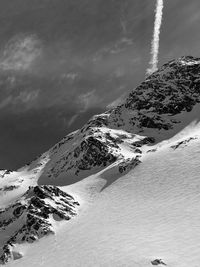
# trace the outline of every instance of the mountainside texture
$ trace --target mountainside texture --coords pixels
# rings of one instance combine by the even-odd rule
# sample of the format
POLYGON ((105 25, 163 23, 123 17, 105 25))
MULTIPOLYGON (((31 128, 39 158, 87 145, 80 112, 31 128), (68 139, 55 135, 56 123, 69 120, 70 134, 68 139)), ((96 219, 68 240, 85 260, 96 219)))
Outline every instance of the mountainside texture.
POLYGON ((15 203, 0 211, 0 235, 4 237, 1 239, 0 260, 0 264, 8 262, 8 260, 12 258, 16 259, 16 255, 20 256, 21 255, 13 250, 15 243, 19 244, 23 242, 31 243, 40 238, 49 234, 54 233, 54 230, 52 220, 58 221, 63 220, 69 220, 77 214, 77 207, 79 203, 75 201, 73 197, 62 191, 58 188, 54 186, 37 186, 33 187, 30 187, 28 191, 15 203))
POLYGON ((174 116, 184 111, 190 112, 196 104, 200 102, 200 93, 199 89, 200 81, 200 59, 191 57, 183 57, 178 60, 171 61, 160 68, 161 69, 150 76, 139 86, 131 92, 125 103, 112 111, 107 122, 114 126, 126 129, 132 132, 143 132, 147 128, 151 128, 161 130, 168 130, 173 129, 174 124, 181 122, 174 119, 174 116))
MULTIPOLYGON (((150 76, 139 86, 130 93, 124 104, 107 111, 103 114, 95 116, 81 129, 66 137, 49 151, 48 157, 51 159, 46 166, 41 181, 46 181, 43 177, 46 176, 60 179, 62 173, 73 175, 83 178, 92 172, 98 167, 104 167, 118 160, 124 161, 128 158, 138 158, 142 155, 142 150, 138 148, 138 143, 149 145, 167 138, 171 137, 186 126, 187 113, 191 112, 193 107, 200 102, 200 93, 199 89, 200 81, 200 59, 187 56, 170 62, 164 65, 161 69, 150 76)), ((69 182, 66 179, 61 181, 61 185, 65 185, 69 182)))
MULTIPOLYGON (((162 66, 158 71, 147 77, 145 81, 131 92, 123 104, 109 110, 102 114, 94 116, 91 120, 80 129, 68 135, 53 147, 29 164, 14 172, 10 171, 0 171, 0 263, 5 264, 11 259, 20 259, 23 255, 16 249, 18 244, 31 243, 55 231, 56 225, 62 220, 67 221, 74 217, 74 221, 78 223, 82 215, 78 216, 78 207, 83 208, 88 199, 91 206, 96 194, 100 194, 97 203, 101 212, 102 205, 99 201, 104 193, 119 180, 128 179, 138 170, 146 171, 145 162, 152 159, 157 152, 162 154, 163 148, 172 153, 177 153, 178 157, 181 150, 191 146, 196 147, 199 141, 199 132, 195 129, 192 134, 178 135, 189 125, 199 121, 200 83, 200 59, 188 56, 170 62, 162 66)), ((145 186, 151 188, 143 195, 139 195, 138 206, 142 203, 142 196, 147 202, 147 195, 153 203, 153 193, 149 196, 154 177, 145 186)), ((148 262, 153 265, 165 265, 165 261, 156 256, 148 262)), ((83 263, 83 266, 108 266, 107 263, 92 263, 96 265, 83 263)), ((119 197, 116 201, 115 194, 112 200, 118 204, 119 198, 127 197, 118 191, 119 197)), ((110 266, 142 266, 132 264, 120 265, 113 262, 110 266)), ((135 195, 128 191, 131 204, 135 195)), ((88 216, 88 221, 98 210, 95 203, 94 214, 88 216)), ((123 210, 131 212, 126 202, 123 210)), ((130 186, 137 196, 139 191, 130 186)), ((108 195, 109 202, 106 206, 113 207, 108 195)), ((172 185, 167 185, 170 195, 172 185)), ((162 165, 161 180, 165 169, 162 165)), ((159 194, 157 204, 162 198, 159 194)), ((134 186, 140 185, 140 179, 134 186)), ((114 218, 111 224, 115 228, 114 218)), ((152 168, 148 173, 151 177, 152 168)), ((81 227, 80 233, 85 232, 81 227)), ((140 220, 135 212, 136 219, 140 220)), ((108 208, 103 207, 103 212, 108 208)), ((70 266, 75 266, 72 262, 70 266)))

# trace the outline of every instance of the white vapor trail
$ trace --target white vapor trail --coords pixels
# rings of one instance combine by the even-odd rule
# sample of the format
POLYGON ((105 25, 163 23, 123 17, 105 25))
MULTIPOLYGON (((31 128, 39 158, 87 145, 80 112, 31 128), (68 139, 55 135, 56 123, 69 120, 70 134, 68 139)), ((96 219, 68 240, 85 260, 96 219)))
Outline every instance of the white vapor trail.
POLYGON ((156 7, 155 16, 154 29, 153 37, 151 45, 151 55, 150 66, 147 70, 147 75, 149 75, 156 71, 158 68, 158 61, 159 47, 160 31, 162 23, 163 10, 164 4, 163 0, 157 0, 156 7))

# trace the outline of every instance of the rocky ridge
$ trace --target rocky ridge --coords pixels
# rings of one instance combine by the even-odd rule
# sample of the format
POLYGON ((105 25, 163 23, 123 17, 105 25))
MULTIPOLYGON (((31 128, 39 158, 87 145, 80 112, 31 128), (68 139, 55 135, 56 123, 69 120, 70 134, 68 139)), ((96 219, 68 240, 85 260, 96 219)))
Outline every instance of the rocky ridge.
POLYGON ((200 83, 200 59, 189 56, 183 57, 177 60, 173 60, 163 65, 158 71, 147 77, 145 81, 131 92, 124 103, 107 111, 102 114, 94 116, 83 128, 67 136, 57 144, 50 150, 48 155, 50 158, 49 162, 45 165, 44 174, 50 178, 57 178, 62 173, 84 177, 93 172, 96 167, 98 170, 118 160, 123 161, 132 160, 133 158, 140 157, 142 153, 142 149, 138 149, 138 144, 141 143, 141 147, 155 143, 160 134, 172 131, 176 126, 183 122, 176 116, 185 112, 188 113, 193 109, 196 104, 200 103, 200 93, 199 89, 200 83), (151 129, 151 134, 148 133, 151 129))
POLYGON ((174 125, 181 122, 172 117, 185 111, 190 112, 196 104, 200 102, 200 93, 199 89, 200 83, 200 59, 189 56, 187 57, 183 57, 177 60, 173 60, 165 64, 157 71, 148 77, 144 82, 131 92, 124 103, 111 111, 108 118, 108 124, 114 127, 122 128, 135 133, 144 132, 146 128, 151 128, 159 130, 168 130, 173 129, 174 125))
POLYGON ((47 235, 54 233, 53 221, 69 220, 77 214, 77 208, 79 204, 72 196, 64 192, 57 187, 44 185, 45 186, 40 186, 30 187, 28 191, 17 201, 15 203, 0 211, 0 233, 3 238, 1 241, 0 256, 0 264, 4 264, 14 257, 17 253, 14 248, 16 244, 20 244, 26 242, 31 243, 47 235))

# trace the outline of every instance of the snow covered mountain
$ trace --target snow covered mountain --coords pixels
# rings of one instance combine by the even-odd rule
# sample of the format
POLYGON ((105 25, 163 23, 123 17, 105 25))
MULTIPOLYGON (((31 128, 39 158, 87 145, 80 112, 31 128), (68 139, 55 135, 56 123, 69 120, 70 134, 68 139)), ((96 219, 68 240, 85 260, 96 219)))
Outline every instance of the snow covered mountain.
POLYGON ((200 107, 200 59, 191 57, 183 57, 164 65, 130 93, 124 103, 101 114, 95 116, 79 130, 68 135, 53 147, 29 164, 16 171, 0 171, 0 262, 5 265, 10 259, 19 260, 8 262, 9 266, 56 266, 58 261, 60 266, 149 266, 153 265, 184 266, 198 266, 200 256, 198 227, 200 216, 199 202, 200 198, 199 162, 200 128, 198 123, 200 107), (48 236, 51 232, 56 234, 48 236))
POLYGON ((70 220, 72 216, 76 215, 76 206, 80 204, 74 201, 73 197, 65 193, 56 187, 50 186, 36 186, 34 187, 30 187, 28 191, 17 201, 0 212, 0 225, 3 232, 6 233, 6 244, 3 245, 2 250, 2 255, 0 258, 0 262, 3 263, 7 262, 11 258, 20 258, 21 254, 12 250, 13 244, 18 243, 26 242, 31 243, 38 239, 51 233, 54 233, 54 229, 52 229, 52 225, 51 220, 70 220), (10 235, 10 237, 7 241, 7 235, 10 235))

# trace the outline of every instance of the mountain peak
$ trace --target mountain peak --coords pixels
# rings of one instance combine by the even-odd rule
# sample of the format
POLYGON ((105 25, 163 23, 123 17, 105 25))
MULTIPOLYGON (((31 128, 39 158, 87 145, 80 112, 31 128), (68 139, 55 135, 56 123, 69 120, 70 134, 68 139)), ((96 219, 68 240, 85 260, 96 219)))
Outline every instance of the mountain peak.
MULTIPOLYGON (((1 171, 0 175, 1 183, 0 197, 9 199, 7 207, 3 207, 0 213, 0 236, 5 234, 8 228, 14 230, 8 239, 3 240, 2 247, 0 247, 0 263, 6 263, 10 258, 21 257, 15 249, 15 244, 25 242, 32 242, 47 234, 55 232, 52 226, 55 220, 68 220, 77 214, 77 207, 79 203, 71 196, 65 193, 66 188, 62 190, 56 186, 62 187, 75 184, 79 186, 86 183, 86 190, 95 190, 99 193, 116 180, 142 164, 144 158, 148 156, 150 152, 154 152, 158 149, 157 143, 163 140, 168 140, 196 119, 199 119, 200 109, 199 105, 200 101, 200 59, 189 56, 171 61, 165 64, 132 91, 122 104, 92 118, 80 129, 66 136, 54 146, 30 164, 15 172, 1 171), (90 179, 97 180, 98 185, 92 183, 90 179), (91 183, 87 184, 88 179, 91 183)), ((173 145, 170 149, 176 150, 197 139, 192 137, 173 145)), ((93 191, 89 195, 94 196, 93 191)))
POLYGON ((111 112, 110 121, 115 122, 112 124, 118 127, 122 127, 129 131, 136 133, 143 132, 146 134, 148 129, 155 129, 154 134, 158 133, 159 134, 164 131, 169 130, 174 128, 174 124, 178 123, 175 117, 183 112, 190 112, 196 104, 200 102, 200 93, 199 89, 200 85, 200 59, 189 56, 186 57, 182 57, 177 60, 173 60, 165 64, 157 71, 151 75, 149 77, 130 93, 126 101, 111 112))
POLYGON ((191 65, 200 64, 200 58, 198 58, 191 56, 183 56, 177 60, 179 62, 186 65, 191 65))

